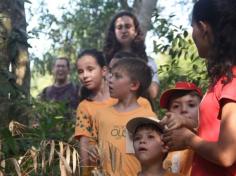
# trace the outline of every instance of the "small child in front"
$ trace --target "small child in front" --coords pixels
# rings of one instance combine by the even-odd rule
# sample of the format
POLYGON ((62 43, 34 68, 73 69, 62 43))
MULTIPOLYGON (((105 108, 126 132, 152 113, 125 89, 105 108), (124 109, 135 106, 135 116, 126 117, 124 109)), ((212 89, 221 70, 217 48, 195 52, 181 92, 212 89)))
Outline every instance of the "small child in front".
POLYGON ((136 175, 141 176, 181 176, 181 174, 174 174, 163 168, 163 162, 167 155, 167 154, 164 149, 163 146, 161 139, 161 135, 163 132, 163 126, 159 124, 159 120, 155 117, 148 117, 142 116, 144 117, 137 117, 132 119, 127 123, 126 127, 129 133, 129 135, 127 135, 127 141, 131 141, 133 142, 133 146, 136 158, 138 159, 141 165, 141 171, 136 175))

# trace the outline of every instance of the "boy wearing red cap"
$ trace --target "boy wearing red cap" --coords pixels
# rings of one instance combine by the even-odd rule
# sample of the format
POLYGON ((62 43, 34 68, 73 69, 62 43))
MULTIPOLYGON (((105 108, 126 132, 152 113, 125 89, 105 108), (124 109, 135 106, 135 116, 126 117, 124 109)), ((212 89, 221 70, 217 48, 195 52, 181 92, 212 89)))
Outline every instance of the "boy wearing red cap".
MULTIPOLYGON (((160 99, 160 107, 168 110, 164 117, 161 121, 161 124, 166 126, 168 130, 172 130, 184 126, 192 130, 198 127, 198 110, 202 95, 201 89, 194 84, 189 82, 177 82, 174 88, 169 89, 163 92, 160 99)), ((187 150, 171 152, 168 155, 168 156, 164 162, 164 167, 169 169, 175 173, 180 173, 187 176, 190 175, 193 156, 193 152, 187 149, 187 150)))

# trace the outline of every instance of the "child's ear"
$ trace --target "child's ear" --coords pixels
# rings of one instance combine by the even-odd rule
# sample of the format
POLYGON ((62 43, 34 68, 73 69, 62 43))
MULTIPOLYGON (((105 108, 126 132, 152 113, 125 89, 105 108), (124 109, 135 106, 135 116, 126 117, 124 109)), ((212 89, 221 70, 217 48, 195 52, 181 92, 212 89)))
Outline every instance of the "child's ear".
POLYGON ((132 81, 131 84, 130 89, 133 91, 137 91, 138 90, 140 86, 140 82, 138 81, 132 81))

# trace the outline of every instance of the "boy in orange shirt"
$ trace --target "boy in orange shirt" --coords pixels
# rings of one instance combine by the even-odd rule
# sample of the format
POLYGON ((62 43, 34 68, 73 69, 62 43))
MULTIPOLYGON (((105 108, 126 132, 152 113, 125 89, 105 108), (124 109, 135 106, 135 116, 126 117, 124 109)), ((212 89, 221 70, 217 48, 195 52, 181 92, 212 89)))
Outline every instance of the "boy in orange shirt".
MULTIPOLYGON (((134 59, 138 58, 134 53, 126 52, 122 51, 124 52, 121 51, 116 53, 115 53, 114 57, 111 59, 108 66, 108 67, 110 71, 113 66, 117 61, 129 58, 134 59)), ((154 110, 154 109, 151 104, 151 100, 150 102, 147 98, 146 99, 144 95, 141 96, 137 99, 138 103, 146 109, 148 108, 152 108, 153 112, 154 110)), ((145 95, 147 94, 146 92, 145 95)))
MULTIPOLYGON (((174 87, 163 92, 160 98, 160 107, 168 110, 165 116, 161 121, 161 124, 167 126, 169 131, 184 126, 192 130, 196 129, 198 125, 198 110, 202 95, 201 89, 194 84, 190 82, 177 82, 174 87)), ((186 176, 189 176, 192 168, 193 152, 192 150, 186 149, 186 150, 170 152, 164 162, 164 167, 170 170, 174 173, 180 173, 186 176)))
MULTIPOLYGON (((149 109, 145 109, 138 104, 137 100, 148 88, 151 82, 152 74, 150 67, 148 67, 146 63, 139 59, 126 59, 120 60, 112 66, 111 73, 109 83, 109 88, 111 97, 119 99, 115 105, 101 110, 95 116, 95 133, 90 133, 95 135, 90 137, 93 137, 97 140, 101 152, 99 152, 99 159, 103 169, 108 175, 117 176, 132 176, 136 175, 140 171, 140 167, 139 163, 133 154, 126 151, 126 132, 125 127, 127 122, 131 119, 138 116, 155 116, 154 112, 149 109)), ((95 149, 93 151, 92 159, 98 159, 93 156, 98 156, 95 149)))

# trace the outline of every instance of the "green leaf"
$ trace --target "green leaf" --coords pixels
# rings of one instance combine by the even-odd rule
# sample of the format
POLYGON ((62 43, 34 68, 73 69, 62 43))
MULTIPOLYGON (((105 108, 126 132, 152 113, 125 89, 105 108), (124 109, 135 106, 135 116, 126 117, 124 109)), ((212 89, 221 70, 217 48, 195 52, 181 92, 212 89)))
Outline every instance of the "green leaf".
POLYGON ((188 36, 188 32, 185 30, 183 34, 185 38, 188 36))

